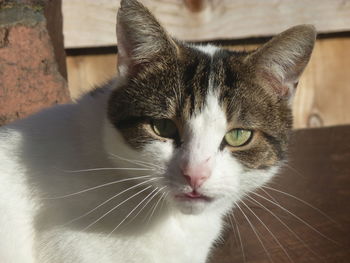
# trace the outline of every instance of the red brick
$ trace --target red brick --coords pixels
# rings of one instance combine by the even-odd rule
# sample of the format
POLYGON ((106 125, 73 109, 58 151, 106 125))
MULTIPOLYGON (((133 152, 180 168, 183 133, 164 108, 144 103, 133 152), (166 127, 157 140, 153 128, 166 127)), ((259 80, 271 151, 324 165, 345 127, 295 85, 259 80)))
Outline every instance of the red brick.
MULTIPOLYGON (((69 94, 66 81, 59 73, 55 57, 55 53, 47 30, 46 21, 43 16, 39 15, 37 9, 35 15, 30 17, 23 17, 19 16, 19 22, 12 21, 6 23, 0 24, 0 125, 7 123, 16 119, 21 118, 38 111, 41 109, 55 104, 69 101, 69 94)), ((3 9, 0 11, 5 18, 4 12, 13 12, 13 9, 3 9)), ((29 10, 25 12, 33 12, 29 10)))

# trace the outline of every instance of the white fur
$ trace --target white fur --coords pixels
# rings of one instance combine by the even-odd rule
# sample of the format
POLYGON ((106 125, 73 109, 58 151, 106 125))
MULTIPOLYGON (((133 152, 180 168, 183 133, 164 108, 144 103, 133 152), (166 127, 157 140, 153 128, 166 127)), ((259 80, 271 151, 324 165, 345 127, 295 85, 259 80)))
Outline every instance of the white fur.
MULTIPOLYGON (((179 150, 174 148, 172 143, 159 141, 148 145, 141 152, 131 149, 123 140, 120 134, 105 117, 108 92, 95 99, 87 96, 76 104, 57 106, 0 129, 0 254, 1 262, 22 263, 56 263, 63 262, 102 263, 135 262, 204 263, 215 240, 219 237, 222 226, 222 218, 245 193, 267 181, 274 172, 254 173, 245 173, 241 164, 226 150, 219 152, 219 146, 227 128, 226 118, 218 103, 217 96, 211 91, 203 111, 195 115, 186 123, 185 146, 179 150), (148 219, 151 208, 161 196, 156 196, 147 208, 132 221, 111 232, 142 199, 134 197, 101 220, 85 230, 86 226, 132 195, 141 190, 135 188, 86 216, 80 217, 113 196, 143 181, 138 180, 115 184, 72 196, 67 195, 92 187, 118 180, 142 176, 144 175, 159 176, 163 179, 152 182, 152 189, 164 187, 167 195, 165 200, 147 224, 143 219, 148 219), (194 162, 200 162, 208 156, 212 157, 213 172, 210 177, 199 189, 204 194, 214 199, 211 203, 199 202, 195 203, 178 201, 174 195, 187 191, 189 187, 179 173, 179 166, 184 157, 194 162), (77 171, 84 169, 122 167, 143 167, 117 157, 150 162, 160 168, 149 170, 119 170, 77 171)), ((139 196, 143 198, 151 192, 146 191, 139 196)))
POLYGON ((217 47, 209 44, 205 45, 192 45, 192 47, 212 57, 218 50, 219 50, 221 49, 217 47))

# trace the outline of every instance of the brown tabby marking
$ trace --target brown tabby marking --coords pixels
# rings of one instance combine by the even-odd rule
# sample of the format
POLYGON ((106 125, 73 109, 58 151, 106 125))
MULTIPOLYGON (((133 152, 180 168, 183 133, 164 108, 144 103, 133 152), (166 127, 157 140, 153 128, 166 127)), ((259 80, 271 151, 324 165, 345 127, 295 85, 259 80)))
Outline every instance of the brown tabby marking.
POLYGON ((291 112, 286 102, 270 95, 262 88, 252 81, 250 69, 242 62, 248 53, 239 53, 225 50, 221 50, 214 54, 213 58, 198 50, 184 44, 179 44, 181 57, 170 58, 164 67, 149 68, 141 73, 134 76, 123 86, 114 91, 111 97, 109 105, 109 118, 122 133, 127 142, 135 148, 142 148, 144 144, 157 139, 150 129, 145 129, 151 119, 169 118, 175 120, 181 132, 185 123, 195 114, 199 114, 205 104, 205 100, 210 88, 219 94, 221 107, 226 113, 230 128, 244 128, 256 131, 254 140, 247 147, 240 149, 232 149, 232 154, 244 164, 247 168, 258 169, 266 168, 274 165, 284 157, 283 153, 286 149, 286 143, 292 123, 291 112), (212 76, 212 87, 209 87, 209 80, 212 76))
POLYGON ((112 92, 108 107, 108 117, 132 148, 141 149, 148 143, 159 139, 149 127, 152 119, 171 118, 177 125, 180 134, 173 142, 175 147, 181 147, 183 130, 187 122, 194 116, 201 113, 209 93, 217 94, 222 110, 226 113, 228 125, 227 131, 234 128, 242 128, 252 130, 255 137, 245 147, 229 148, 223 139, 219 150, 228 149, 247 169, 264 169, 272 166, 284 159, 288 139, 292 125, 292 116, 289 101, 300 76, 309 59, 315 39, 315 29, 308 25, 297 26, 286 31, 275 37, 256 51, 250 52, 236 52, 220 49, 211 56, 188 44, 172 39, 144 6, 136 1, 124 1, 118 15, 118 23, 121 27, 117 29, 119 48, 118 66, 125 83, 112 92))

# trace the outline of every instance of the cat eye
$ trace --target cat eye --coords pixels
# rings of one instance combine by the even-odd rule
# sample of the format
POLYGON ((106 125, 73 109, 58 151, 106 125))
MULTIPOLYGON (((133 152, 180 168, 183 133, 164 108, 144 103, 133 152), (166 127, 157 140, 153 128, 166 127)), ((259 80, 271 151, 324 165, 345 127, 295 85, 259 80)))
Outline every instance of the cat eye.
POLYGON ((153 130, 158 136, 166 138, 175 138, 177 134, 177 128, 175 124, 172 120, 168 119, 155 119, 151 121, 151 126, 153 130))
POLYGON ((224 137, 227 144, 233 147, 239 147, 244 145, 248 143, 252 136, 252 131, 243 129, 234 129, 226 133, 225 137, 224 137))

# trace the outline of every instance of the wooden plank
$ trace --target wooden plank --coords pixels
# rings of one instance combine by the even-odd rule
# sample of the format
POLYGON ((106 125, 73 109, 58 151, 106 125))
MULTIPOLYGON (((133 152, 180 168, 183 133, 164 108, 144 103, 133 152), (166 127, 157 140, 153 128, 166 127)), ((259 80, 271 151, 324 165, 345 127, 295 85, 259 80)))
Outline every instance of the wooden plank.
MULTIPOLYGON (((350 0, 310 0, 306 1, 284 0, 233 0, 154 0, 141 0, 156 16, 172 35, 183 40, 192 40, 199 41, 217 39, 225 39, 254 37, 274 35, 294 25, 306 23, 313 24, 317 27, 318 31, 323 33, 345 31, 350 31, 350 0)), ((120 0, 101 0, 97 1, 87 0, 63 0, 65 48, 104 46, 116 45, 115 29, 116 15, 120 0)))
POLYGON ((349 72, 350 66, 350 38, 338 38, 333 39, 326 39, 318 40, 313 54, 305 73, 301 79, 299 88, 296 95, 294 111, 295 121, 295 127, 299 128, 310 127, 316 127, 346 124, 350 124, 350 76, 349 72))
MULTIPOLYGON (((317 41, 315 49, 310 62, 300 81, 294 102, 294 106, 295 128, 318 127, 345 124, 350 124, 350 75, 347 69, 350 69, 350 38, 337 38, 333 39, 322 39, 317 41)), ((78 95, 92 87, 99 84, 115 74, 116 62, 116 54, 109 55, 81 56, 68 57, 67 64, 69 85, 73 98, 77 98, 78 95)), ((257 46, 236 46, 231 49, 249 49, 254 48, 257 46)))
POLYGON ((63 19, 61 10, 62 4, 62 0, 57 0, 55 1, 47 1, 44 7, 44 11, 48 30, 54 50, 56 60, 58 65, 58 69, 62 76, 67 80, 66 59, 64 47, 63 28, 63 19))
POLYGON ((95 87, 102 84, 106 81, 115 76, 116 72, 116 54, 105 54, 101 55, 91 55, 69 56, 67 58, 68 82, 71 96, 73 100, 77 99, 84 93, 89 91, 95 87))

